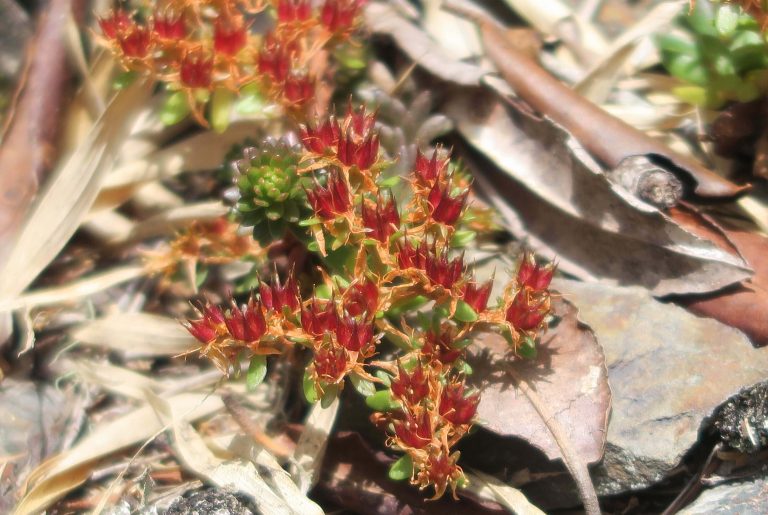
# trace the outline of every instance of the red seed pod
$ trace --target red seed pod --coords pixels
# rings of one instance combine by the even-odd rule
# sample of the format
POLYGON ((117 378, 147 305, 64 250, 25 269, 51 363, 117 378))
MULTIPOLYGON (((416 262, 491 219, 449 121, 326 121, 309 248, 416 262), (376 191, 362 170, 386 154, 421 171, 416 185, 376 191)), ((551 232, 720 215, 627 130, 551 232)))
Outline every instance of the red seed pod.
POLYGON ((333 301, 325 301, 323 305, 317 298, 313 297, 308 307, 302 308, 301 317, 302 328, 307 333, 316 336, 321 336, 328 332, 335 332, 338 324, 338 318, 333 301))
POLYGON ((352 29, 360 8, 365 2, 365 0, 326 0, 321 9, 320 18, 323 25, 331 32, 345 32, 352 29))
POLYGON ((390 236, 399 229, 401 220, 394 199, 390 197, 386 203, 378 196, 375 208, 370 208, 367 202, 364 201, 361 206, 361 214, 365 228, 369 230, 369 236, 383 243, 387 243, 390 236))
POLYGON ((337 157, 345 166, 356 166, 361 170, 368 170, 378 160, 379 143, 379 139, 378 135, 369 133, 363 138, 355 138, 353 132, 349 129, 343 130, 337 145, 337 157))
POLYGON ((348 212, 352 206, 352 199, 346 181, 341 175, 337 169, 333 169, 328 177, 327 184, 325 187, 319 185, 312 190, 306 190, 307 198, 316 215, 324 219, 329 220, 333 219, 338 215, 344 214, 348 212))
POLYGON ((302 142, 306 149, 317 154, 323 154, 327 153, 328 149, 333 149, 338 143, 340 132, 340 127, 334 116, 331 117, 315 127, 300 125, 300 137, 302 142))
POLYGON ((247 42, 247 29, 241 17, 235 16, 226 19, 221 16, 214 22, 214 49, 216 53, 223 54, 229 56, 235 56, 238 52, 244 48, 247 42))
POLYGON ((337 340, 343 347, 351 352, 358 352, 367 350, 373 340, 373 336, 374 332, 372 323, 361 320, 348 316, 340 317, 336 332, 337 340))
POLYGON ((282 89, 286 100, 291 103, 296 104, 303 104, 314 98, 315 86, 314 80, 305 74, 297 73, 290 73, 286 79, 282 89))
POLYGON ((151 43, 151 33, 145 28, 137 26, 127 32, 118 33, 118 42, 125 57, 141 59, 148 55, 151 43))
POLYGON ((398 375, 391 383, 391 389, 393 396, 403 401, 410 406, 414 406, 420 403, 429 393, 429 384, 423 367, 421 363, 416 366, 410 375, 405 371, 401 363, 398 363, 398 375))
POLYGON ((518 292, 506 308, 505 318, 516 330, 525 331, 533 330, 539 327, 548 313, 547 297, 536 299, 525 289, 518 292))
POLYGON ((414 174, 418 183, 423 186, 430 187, 441 175, 443 171, 447 166, 449 162, 449 157, 442 159, 438 159, 438 149, 434 149, 431 159, 426 158, 419 149, 417 153, 414 174))
POLYGON ((553 277, 555 267, 551 265, 542 266, 537 264, 534 255, 529 252, 525 252, 518 269, 517 276, 517 283, 521 288, 526 287, 538 292, 546 290, 549 286, 553 277))
POLYGON ((428 195, 428 203, 430 207, 430 214, 435 221, 449 225, 453 225, 458 221, 467 199, 469 191, 467 190, 452 198, 450 191, 450 180, 445 180, 446 184, 441 184, 439 180, 435 182, 428 195))
POLYGON ((188 320, 188 322, 185 326, 192 336, 202 343, 205 344, 209 343, 217 337, 216 327, 210 325, 204 320, 188 320))
POLYGON ((183 85, 190 88, 208 88, 211 86, 213 69, 213 59, 205 56, 202 52, 190 52, 182 58, 180 69, 180 80, 183 85))
POLYGON ((356 281, 344 291, 344 310, 352 316, 356 317, 365 315, 372 316, 378 311, 379 296, 379 289, 376 283, 367 278, 356 281))
POLYGON ((312 11, 310 0, 278 0, 276 8, 277 19, 279 23, 286 23, 306 21, 311 17, 312 11))
POLYGON ((104 36, 109 39, 116 39, 121 34, 125 32, 129 29, 134 26, 131 16, 123 9, 112 10, 108 17, 97 19, 99 25, 104 36))
POLYGON ((266 36, 259 53, 257 63, 259 72, 270 77, 275 83, 281 83, 285 81, 290 73, 292 56, 296 52, 296 48, 292 45, 286 45, 271 33, 266 36))
POLYGON ((457 382, 446 385, 442 392, 439 405, 439 414, 446 420, 455 425, 462 425, 470 423, 475 416, 480 398, 479 392, 465 398, 465 386, 463 382, 457 382))
POLYGON ((300 306, 298 286, 295 280, 293 273, 290 273, 284 284, 281 285, 279 279, 275 276, 273 286, 261 281, 259 288, 261 303, 269 310, 280 312, 286 307, 292 312, 297 311, 300 306))
POLYGON ((451 260, 448 259, 448 247, 444 248, 438 253, 434 244, 427 255, 424 269, 431 282, 434 284, 442 286, 447 289, 451 289, 464 275, 464 268, 463 254, 451 260))
POLYGON ((174 16, 168 13, 162 14, 156 13, 153 20, 153 29, 156 36, 161 39, 177 41, 183 40, 187 34, 187 28, 183 15, 174 16))
POLYGON ((462 298, 475 312, 480 313, 486 309, 494 281, 490 280, 482 285, 480 285, 474 281, 468 282, 464 287, 462 293, 462 298))
POLYGON ((403 242, 398 242, 397 246, 398 248, 397 258, 400 269, 404 270, 410 268, 414 268, 424 270, 426 266, 427 256, 429 252, 429 248, 426 240, 422 240, 418 247, 414 247, 408 238, 406 237, 403 242))
POLYGON ((432 441, 432 430, 429 415, 426 410, 422 410, 420 415, 415 416, 409 412, 406 413, 404 419, 394 421, 394 426, 395 434, 402 444, 410 448, 419 449, 426 447, 432 441))
POLYGON ((319 380, 329 383, 335 383, 339 381, 343 378, 346 371, 347 361, 347 354, 343 348, 330 345, 324 345, 316 350, 313 362, 315 372, 319 380))
POLYGON ((447 331, 442 331, 436 332, 429 329, 425 335, 424 343, 421 349, 422 354, 423 354, 431 359, 436 360, 444 364, 450 364, 454 362, 462 355, 462 349, 455 349, 451 346, 454 341, 454 335, 447 331))

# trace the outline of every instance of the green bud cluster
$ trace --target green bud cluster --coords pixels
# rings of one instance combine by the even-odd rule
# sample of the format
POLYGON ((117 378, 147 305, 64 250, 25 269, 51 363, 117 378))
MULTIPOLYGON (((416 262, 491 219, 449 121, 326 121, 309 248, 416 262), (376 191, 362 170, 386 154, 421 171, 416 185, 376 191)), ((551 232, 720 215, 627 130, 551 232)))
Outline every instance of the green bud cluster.
POLYGON ((253 227, 253 236, 260 244, 265 245, 284 236, 289 224, 298 223, 304 213, 306 201, 298 171, 299 150, 282 140, 278 141, 269 139, 259 147, 248 147, 243 150, 242 158, 234 162, 236 173, 235 179, 240 197, 235 207, 243 226, 253 227))

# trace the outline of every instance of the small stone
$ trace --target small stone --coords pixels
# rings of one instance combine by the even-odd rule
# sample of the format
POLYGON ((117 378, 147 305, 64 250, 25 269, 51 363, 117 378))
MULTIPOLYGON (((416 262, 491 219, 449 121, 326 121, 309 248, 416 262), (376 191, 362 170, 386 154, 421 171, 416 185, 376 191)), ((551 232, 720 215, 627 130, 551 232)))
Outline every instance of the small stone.
POLYGON ((753 481, 725 484, 706 490, 691 504, 679 512, 679 515, 759 515, 768 513, 768 478, 764 477, 753 481))
POLYGON ((713 418, 713 426, 719 433, 722 440, 730 447, 745 453, 755 453, 768 447, 768 381, 766 381, 745 389, 732 397, 719 408, 713 418))
POLYGON ((198 490, 185 495, 174 502, 167 511, 167 515, 257 515, 259 512, 254 508, 242 497, 229 492, 212 488, 198 490))

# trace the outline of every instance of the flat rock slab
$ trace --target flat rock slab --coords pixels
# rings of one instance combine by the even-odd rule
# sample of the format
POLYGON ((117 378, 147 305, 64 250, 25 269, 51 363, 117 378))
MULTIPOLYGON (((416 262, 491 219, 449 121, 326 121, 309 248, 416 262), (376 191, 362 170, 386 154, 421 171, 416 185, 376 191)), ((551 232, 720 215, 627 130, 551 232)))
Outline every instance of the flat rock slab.
POLYGON ((742 388, 764 380, 768 373, 768 349, 755 349, 742 333, 712 319, 699 318, 676 306, 659 302, 644 289, 611 287, 604 284, 557 280, 553 286, 578 307, 579 319, 591 327, 604 351, 613 401, 604 461, 592 470, 598 493, 605 495, 644 488, 666 477, 697 440, 702 423, 717 407, 742 388))
POLYGON ((679 512, 679 515, 763 515, 768 513, 768 478, 764 477, 756 480, 722 485, 706 490, 691 504, 679 512))

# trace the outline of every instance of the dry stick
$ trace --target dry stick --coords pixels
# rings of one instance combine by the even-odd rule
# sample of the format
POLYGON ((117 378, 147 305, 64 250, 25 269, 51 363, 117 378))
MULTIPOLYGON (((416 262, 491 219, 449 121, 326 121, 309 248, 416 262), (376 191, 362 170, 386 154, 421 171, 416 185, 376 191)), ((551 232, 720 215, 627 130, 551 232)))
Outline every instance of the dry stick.
POLYGON ((469 19, 478 25, 486 55, 495 65, 503 79, 510 85, 518 96, 536 110, 567 129, 586 150, 608 167, 615 168, 626 158, 632 156, 657 156, 670 163, 688 179, 695 184, 693 191, 698 197, 715 199, 733 197, 747 191, 751 186, 739 186, 714 173, 692 158, 677 153, 664 144, 600 108, 558 80, 540 66, 538 62, 516 48, 508 36, 508 32, 487 15, 464 4, 457 4, 455 0, 444 3, 444 8, 469 19))
POLYGON ((564 461, 577 486, 580 498, 588 515, 597 515, 601 514, 598 498, 586 465, 575 450, 561 425, 554 417, 544 402, 530 386, 513 371, 509 369, 509 374, 517 384, 516 385, 526 396, 552 435, 560 450, 564 461))
POLYGON ((278 443, 263 432, 250 417, 245 409, 233 393, 226 392, 221 394, 222 400, 227 410, 234 419, 248 435, 255 441, 276 456, 283 458, 293 455, 293 450, 278 443))

